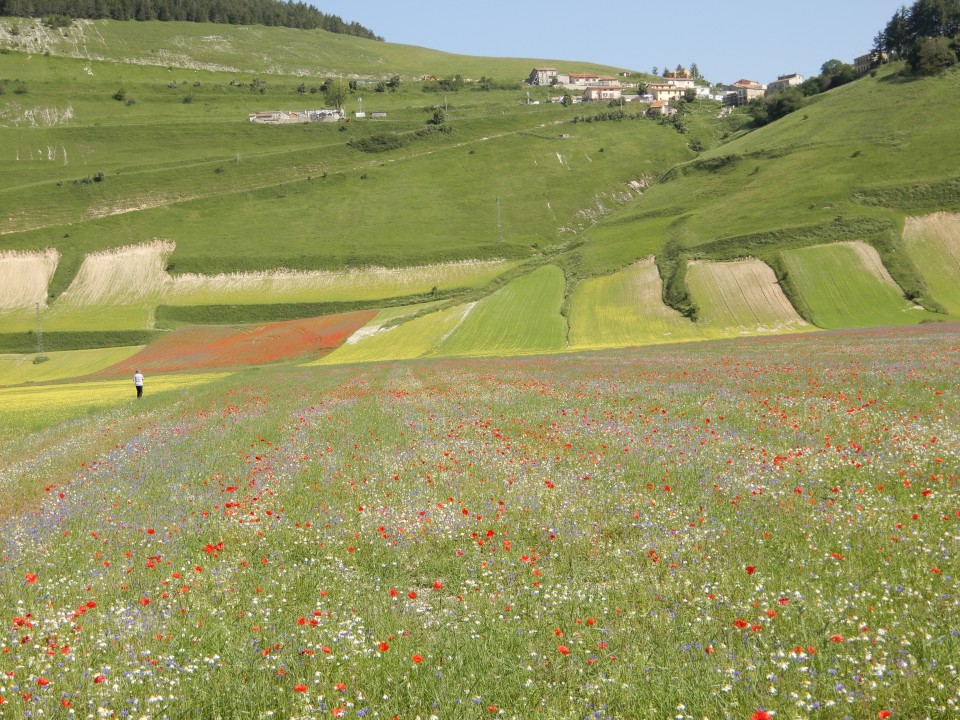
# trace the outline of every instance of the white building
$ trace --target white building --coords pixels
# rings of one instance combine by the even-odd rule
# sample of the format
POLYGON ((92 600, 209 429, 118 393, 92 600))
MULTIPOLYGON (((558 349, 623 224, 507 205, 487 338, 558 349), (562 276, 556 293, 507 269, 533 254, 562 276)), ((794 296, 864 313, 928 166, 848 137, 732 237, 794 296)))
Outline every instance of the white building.
POLYGON ((776 81, 771 82, 767 85, 766 94, 777 92, 793 87, 801 85, 804 81, 803 76, 797 73, 786 75, 779 75, 776 81))

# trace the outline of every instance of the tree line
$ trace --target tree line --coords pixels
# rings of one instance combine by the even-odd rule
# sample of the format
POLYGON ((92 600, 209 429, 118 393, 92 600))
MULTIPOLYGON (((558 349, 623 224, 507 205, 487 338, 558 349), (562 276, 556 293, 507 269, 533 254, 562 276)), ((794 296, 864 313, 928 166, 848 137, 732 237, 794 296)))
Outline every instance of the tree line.
POLYGON ((336 15, 327 14, 306 3, 280 0, 0 0, 0 16, 33 17, 62 17, 78 19, 90 19, 182 21, 239 25, 256 25, 279 26, 303 29, 321 29, 336 33, 378 40, 384 39, 356 22, 346 22, 336 15))
POLYGON ((874 52, 879 56, 885 54, 890 57, 902 58, 913 72, 934 73, 960 62, 960 0, 918 0, 909 7, 901 6, 874 41, 874 52))

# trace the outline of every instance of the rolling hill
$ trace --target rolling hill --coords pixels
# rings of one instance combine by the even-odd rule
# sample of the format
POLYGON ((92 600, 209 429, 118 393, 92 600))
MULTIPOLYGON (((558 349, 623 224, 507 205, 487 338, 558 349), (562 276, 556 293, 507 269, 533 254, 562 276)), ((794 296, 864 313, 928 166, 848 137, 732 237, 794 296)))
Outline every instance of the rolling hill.
MULTIPOLYGON (((742 112, 721 117, 719 104, 688 104, 683 130, 640 116, 641 107, 550 103, 555 90, 521 84, 533 65, 550 63, 571 71, 618 72, 588 62, 464 57, 314 30, 150 22, 78 21, 68 28, 50 30, 35 20, 0 18, 0 352, 28 354, 35 347, 38 307, 49 350, 138 345, 181 325, 262 323, 358 311, 377 313, 350 341, 322 359, 324 363, 445 355, 524 354, 832 328, 960 319, 954 279, 960 275, 959 102, 956 71, 922 80, 903 76, 894 64, 811 100, 805 108, 753 132, 742 112), (323 82, 334 76, 351 80, 344 122, 266 126, 248 121, 251 112, 324 108, 323 82), (458 76, 463 89, 444 89, 433 80, 458 76), (393 92, 381 83, 399 77, 393 92)), ((6 383, 30 379, 19 361, 6 383)))

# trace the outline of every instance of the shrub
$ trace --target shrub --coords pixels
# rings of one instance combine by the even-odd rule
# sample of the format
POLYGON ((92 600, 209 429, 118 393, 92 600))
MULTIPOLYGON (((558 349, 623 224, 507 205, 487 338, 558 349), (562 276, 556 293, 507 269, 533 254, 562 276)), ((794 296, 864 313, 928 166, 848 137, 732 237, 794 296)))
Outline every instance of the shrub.
POLYGON ((59 28, 70 27, 74 20, 69 16, 64 14, 51 14, 43 17, 42 23, 49 28, 59 28))
POLYGON ((384 133, 371 136, 367 138, 351 140, 348 144, 357 149, 363 152, 372 153, 378 153, 400 148, 404 146, 408 143, 408 139, 393 133, 384 133))

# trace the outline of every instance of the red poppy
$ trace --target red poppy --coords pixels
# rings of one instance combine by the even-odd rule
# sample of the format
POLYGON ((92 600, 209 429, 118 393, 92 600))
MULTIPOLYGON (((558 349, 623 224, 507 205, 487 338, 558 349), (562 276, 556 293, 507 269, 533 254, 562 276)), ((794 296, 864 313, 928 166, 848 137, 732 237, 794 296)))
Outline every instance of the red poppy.
POLYGON ((751 720, 773 720, 770 714, 763 710, 759 710, 751 715, 751 720))
POLYGON ((570 653, 570 649, 565 645, 557 645, 557 649, 559 653, 563 655, 567 655, 570 653))
POLYGON ((745 571, 746 571, 748 575, 753 575, 756 569, 756 567, 754 566, 749 565, 745 566, 745 571))
POLYGON ((423 661, 423 657, 419 654, 413 654, 412 657, 412 661, 417 664, 421 663, 423 661))
POLYGON ((297 692, 305 692, 309 689, 308 688, 305 684, 296 684, 294 687, 294 691, 297 692))
POLYGON ((443 587, 442 583, 438 580, 433 582, 433 588, 438 590, 443 588, 441 587, 443 587))
POLYGON ((49 680, 41 676, 37 679, 36 684, 41 687, 47 686, 49 684, 49 680))
POLYGON ((384 641, 381 641, 378 645, 378 650, 381 652, 385 652, 390 649, 388 648, 390 647, 388 643, 384 641))
POLYGON ((104 675, 101 674, 94 677, 93 682, 95 684, 102 684, 106 679, 104 675))
POLYGON ((28 584, 33 584, 37 582, 38 577, 36 574, 27 572, 25 575, 25 579, 28 584))
POLYGON ((833 635, 829 638, 830 642, 839 643, 840 643, 844 642, 844 638, 842 635, 836 634, 834 635, 833 635))
POLYGON ((739 618, 733 622, 733 625, 739 629, 743 629, 747 627, 748 623, 744 620, 739 618))
POLYGON ((890 710, 879 710, 876 716, 882 720, 891 717, 892 714, 890 710))

